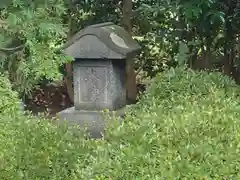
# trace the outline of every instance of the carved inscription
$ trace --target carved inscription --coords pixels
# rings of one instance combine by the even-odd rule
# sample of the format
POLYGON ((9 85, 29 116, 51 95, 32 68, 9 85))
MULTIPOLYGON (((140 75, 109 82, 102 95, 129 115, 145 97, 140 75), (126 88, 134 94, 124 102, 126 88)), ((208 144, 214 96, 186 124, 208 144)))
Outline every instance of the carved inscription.
POLYGON ((78 83, 80 91, 79 92, 79 102, 84 103, 95 103, 97 102, 102 103, 106 103, 107 101, 107 67, 79 67, 80 73, 80 82, 78 83))

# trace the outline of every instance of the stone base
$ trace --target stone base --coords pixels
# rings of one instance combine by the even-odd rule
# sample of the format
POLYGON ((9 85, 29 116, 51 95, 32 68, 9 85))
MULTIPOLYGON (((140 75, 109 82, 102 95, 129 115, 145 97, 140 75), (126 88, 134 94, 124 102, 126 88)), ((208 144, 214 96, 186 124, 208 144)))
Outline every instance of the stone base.
MULTIPOLYGON (((72 125, 77 125, 81 128, 86 128, 91 138, 101 138, 104 131, 105 124, 106 120, 103 113, 99 111, 92 111, 80 110, 76 110, 75 107, 71 107, 71 108, 66 109, 58 113, 58 116, 60 120, 60 122, 67 122, 67 124, 72 125)), ((120 117, 124 116, 124 109, 121 109, 115 112, 116 113, 115 115, 120 117)), ((111 113, 113 112, 109 112, 109 115, 113 114, 111 113)))

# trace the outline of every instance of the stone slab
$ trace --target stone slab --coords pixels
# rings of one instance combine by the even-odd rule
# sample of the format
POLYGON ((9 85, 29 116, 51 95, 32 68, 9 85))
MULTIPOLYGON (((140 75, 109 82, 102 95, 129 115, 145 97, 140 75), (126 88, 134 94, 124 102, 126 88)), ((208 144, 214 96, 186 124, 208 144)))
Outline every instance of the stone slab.
POLYGON ((106 109, 113 110, 119 109, 123 107, 127 104, 126 97, 126 86, 125 88, 126 81, 125 66, 125 62, 120 61, 120 62, 109 60, 90 60, 80 59, 82 60, 77 60, 73 63, 73 67, 74 71, 73 70, 74 90, 74 105, 77 110, 102 110, 106 109))
MULTIPOLYGON (((76 110, 75 107, 71 107, 71 108, 66 109, 58 113, 58 116, 60 120, 60 122, 65 122, 69 125, 77 125, 81 128, 86 128, 91 138, 100 138, 102 137, 102 133, 104 133, 104 129, 106 120, 104 117, 103 113, 99 111, 92 111, 80 110, 76 110)), ((117 110, 115 115, 120 117, 124 116, 124 112, 125 112, 124 108, 119 110, 117 110)), ((112 113, 111 111, 110 114, 112 113)))

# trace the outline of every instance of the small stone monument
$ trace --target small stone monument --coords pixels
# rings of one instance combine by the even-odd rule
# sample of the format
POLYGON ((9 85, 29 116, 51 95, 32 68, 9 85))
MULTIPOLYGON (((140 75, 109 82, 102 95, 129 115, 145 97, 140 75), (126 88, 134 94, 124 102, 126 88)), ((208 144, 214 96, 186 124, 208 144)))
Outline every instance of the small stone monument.
POLYGON ((74 58, 73 67, 74 97, 74 107, 61 111, 59 115, 60 120, 65 120, 69 123, 77 124, 88 129, 92 137, 96 138, 100 137, 104 129, 104 118, 101 113, 102 110, 107 109, 111 111, 116 111, 119 116, 123 115, 123 109, 127 103, 126 96, 126 89, 125 85, 126 81, 126 59, 132 58, 134 56, 139 53, 141 48, 136 41, 134 41, 130 35, 121 27, 109 22, 107 23, 98 24, 89 26, 79 32, 70 39, 63 48, 65 54, 74 58))

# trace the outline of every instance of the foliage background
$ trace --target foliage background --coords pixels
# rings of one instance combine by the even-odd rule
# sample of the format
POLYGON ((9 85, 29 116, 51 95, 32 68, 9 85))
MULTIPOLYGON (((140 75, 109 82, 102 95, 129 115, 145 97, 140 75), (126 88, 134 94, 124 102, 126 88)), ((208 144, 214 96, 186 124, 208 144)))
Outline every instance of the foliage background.
POLYGON ((37 1, 33 3, 30 1, 20 1, 10 1, 6 4, 2 4, 0 19, 0 41, 2 49, 0 59, 1 64, 0 69, 3 72, 7 70, 9 72, 9 76, 14 88, 18 90, 19 93, 28 93, 42 80, 46 78, 52 80, 58 79, 61 75, 58 70, 60 65, 67 61, 68 59, 56 52, 59 45, 61 45, 62 41, 66 35, 66 26, 63 22, 62 17, 65 14, 64 1, 48 1, 47 3, 44 1, 37 1))
MULTIPOLYGON (((206 0, 202 1, 184 0, 165 0, 160 2, 153 0, 135 0, 133 4, 132 22, 133 26, 133 35, 140 43, 143 47, 142 53, 136 60, 136 69, 140 79, 150 78, 154 77, 157 73, 169 68, 185 64, 194 69, 217 69, 232 77, 238 82, 239 80, 239 51, 240 3, 236 1, 206 0)), ((58 67, 71 60, 59 54, 57 50, 66 40, 70 36, 87 25, 108 21, 121 25, 124 15, 122 11, 123 1, 98 0, 70 1, 66 0, 38 1, 19 0, 9 1, 1 1, 0 28, 1 65, 0 68, 2 72, 9 71, 9 76, 14 88, 21 94, 29 93, 37 84, 50 80, 57 80, 61 79, 61 74, 58 67), (23 47, 15 51, 11 48, 21 46, 23 47)))

